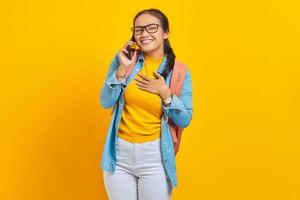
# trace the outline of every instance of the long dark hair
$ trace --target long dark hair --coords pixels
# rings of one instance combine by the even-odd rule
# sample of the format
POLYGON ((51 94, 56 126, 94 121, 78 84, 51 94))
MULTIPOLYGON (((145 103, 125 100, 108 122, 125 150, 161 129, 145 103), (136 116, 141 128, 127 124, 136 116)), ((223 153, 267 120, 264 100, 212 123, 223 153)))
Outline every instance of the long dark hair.
MULTIPOLYGON (((145 14, 149 14, 159 19, 164 32, 169 32, 169 22, 167 16, 161 11, 157 9, 152 8, 150 9, 142 10, 135 15, 133 22, 133 26, 135 25, 135 21, 140 15, 145 14)), ((164 39, 164 54, 166 54, 167 58, 166 68, 164 70, 161 75, 166 79, 166 78, 174 66, 176 56, 174 53, 172 48, 171 47, 169 39, 164 39)))

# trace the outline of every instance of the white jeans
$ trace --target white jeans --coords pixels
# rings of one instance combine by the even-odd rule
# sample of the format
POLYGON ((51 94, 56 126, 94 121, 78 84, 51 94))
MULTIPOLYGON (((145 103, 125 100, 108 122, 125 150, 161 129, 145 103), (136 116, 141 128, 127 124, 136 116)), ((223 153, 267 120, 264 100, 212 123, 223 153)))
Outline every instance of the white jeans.
POLYGON ((131 143, 117 136, 116 149, 116 168, 114 173, 110 174, 103 170, 103 178, 106 191, 110 200, 169 200, 171 196, 172 188, 167 179, 167 175, 163 166, 163 162, 161 154, 160 138, 153 141, 141 143, 131 143))

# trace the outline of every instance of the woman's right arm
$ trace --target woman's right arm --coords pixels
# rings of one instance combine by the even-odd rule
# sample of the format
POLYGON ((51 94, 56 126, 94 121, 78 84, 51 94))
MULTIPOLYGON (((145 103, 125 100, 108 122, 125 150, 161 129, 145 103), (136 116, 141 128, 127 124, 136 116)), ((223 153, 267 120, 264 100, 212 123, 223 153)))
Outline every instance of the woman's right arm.
POLYGON ((111 63, 103 85, 101 89, 100 99, 101 105, 105 108, 109 108, 113 106, 115 104, 119 97, 121 92, 126 86, 126 80, 125 76, 124 78, 117 77, 117 75, 122 77, 131 65, 135 64, 135 62, 137 58, 137 51, 135 51, 131 60, 127 58, 128 57, 124 54, 128 54, 126 47, 133 44, 133 41, 129 40, 130 41, 126 42, 122 49, 116 53, 111 63))
POLYGON ((126 78, 118 79, 116 76, 117 71, 120 65, 120 62, 118 58, 118 53, 116 53, 111 63, 103 85, 101 89, 100 99, 101 105, 105 108, 110 108, 115 104, 118 99, 121 92, 125 87, 126 85, 125 80, 126 82, 126 78))

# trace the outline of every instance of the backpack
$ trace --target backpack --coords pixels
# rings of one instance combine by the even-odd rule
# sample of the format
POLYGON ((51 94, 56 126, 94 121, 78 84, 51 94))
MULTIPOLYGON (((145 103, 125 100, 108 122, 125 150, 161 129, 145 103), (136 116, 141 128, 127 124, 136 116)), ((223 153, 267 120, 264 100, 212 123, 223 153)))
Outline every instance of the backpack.
MULTIPOLYGON (((171 76, 170 89, 172 93, 179 97, 183 86, 184 81, 187 68, 186 65, 179 61, 175 59, 175 61, 173 71, 171 76)), ((182 128, 176 125, 170 117, 168 120, 168 122, 172 138, 174 148, 174 152, 175 156, 176 156, 179 149, 182 133, 184 128, 182 128)), ((126 72, 126 78, 129 76, 134 66, 132 64, 126 72)), ((116 103, 111 112, 112 115, 114 109, 116 108, 116 103)))

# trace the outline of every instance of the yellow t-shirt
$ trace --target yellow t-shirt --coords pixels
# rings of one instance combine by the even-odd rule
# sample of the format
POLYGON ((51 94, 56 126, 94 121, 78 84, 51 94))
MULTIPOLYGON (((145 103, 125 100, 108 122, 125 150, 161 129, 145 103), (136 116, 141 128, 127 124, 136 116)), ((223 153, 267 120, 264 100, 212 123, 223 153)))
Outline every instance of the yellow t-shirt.
MULTIPOLYGON (((139 89, 133 79, 127 86, 124 95, 124 106, 118 132, 119 137, 130 142, 136 143, 140 143, 154 140, 161 137, 161 117, 163 112, 162 110, 161 99, 159 95, 146 91, 139 89)), ((153 72, 158 70, 161 63, 164 57, 156 58, 152 58, 145 55, 145 60, 144 65, 139 73, 145 75, 150 78, 154 79, 156 78, 153 72)), ((142 79, 137 75, 135 75, 135 78, 142 79)))

